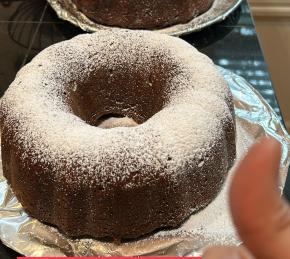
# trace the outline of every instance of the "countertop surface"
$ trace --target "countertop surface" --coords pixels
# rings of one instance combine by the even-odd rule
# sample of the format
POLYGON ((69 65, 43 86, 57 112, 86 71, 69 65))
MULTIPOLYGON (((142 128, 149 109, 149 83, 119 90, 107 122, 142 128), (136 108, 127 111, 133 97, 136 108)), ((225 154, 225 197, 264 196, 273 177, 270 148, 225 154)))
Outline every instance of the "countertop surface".
MULTIPOLYGON (((0 0, 0 96, 2 96, 9 85, 13 80, 18 70, 32 59, 38 53, 45 48, 55 43, 71 38, 76 35, 84 32, 67 22, 60 20, 45 0, 0 0)), ((213 59, 216 64, 228 69, 248 80, 262 95, 280 116, 280 111, 272 84, 260 45, 258 39, 248 3, 244 0, 240 7, 225 20, 200 32, 195 33, 182 37, 185 40, 213 59)), ((17 254, 11 250, 0 244, 0 259, 12 259, 16 258, 17 254)), ((285 195, 290 198, 290 178, 285 189, 285 195)))

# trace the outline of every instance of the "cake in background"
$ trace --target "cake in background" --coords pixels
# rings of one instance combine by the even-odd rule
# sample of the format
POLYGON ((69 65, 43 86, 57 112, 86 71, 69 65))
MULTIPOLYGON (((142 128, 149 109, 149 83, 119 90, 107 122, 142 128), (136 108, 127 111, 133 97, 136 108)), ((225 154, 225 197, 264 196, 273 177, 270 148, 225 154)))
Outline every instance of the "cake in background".
POLYGON ((207 11, 215 0, 72 0, 73 2, 80 11, 93 21, 104 25, 135 29, 150 29, 161 28, 177 24, 180 24, 188 22, 195 17, 207 11))

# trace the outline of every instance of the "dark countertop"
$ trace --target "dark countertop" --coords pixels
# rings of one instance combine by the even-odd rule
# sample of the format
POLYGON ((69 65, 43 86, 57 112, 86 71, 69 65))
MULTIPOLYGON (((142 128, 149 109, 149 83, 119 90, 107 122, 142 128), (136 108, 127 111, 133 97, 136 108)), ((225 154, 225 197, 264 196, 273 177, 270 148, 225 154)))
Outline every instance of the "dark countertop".
MULTIPOLYGON (((68 39, 83 32, 79 29, 68 23, 57 18, 54 12, 44 0, 0 0, 0 97, 5 91, 13 80, 18 70, 38 53, 43 49, 54 43, 68 39)), ((244 0, 241 6, 224 21, 200 32, 181 37, 212 58, 216 64, 228 69, 245 78, 260 92, 273 108, 279 116, 281 116, 274 90, 257 36, 248 3, 244 0)), ((17 254, 11 250, 0 244, 0 259, 12 259, 16 258, 17 254)), ((290 198, 290 188, 285 187, 285 194, 290 198)), ((290 180, 288 186, 290 187, 290 180)))

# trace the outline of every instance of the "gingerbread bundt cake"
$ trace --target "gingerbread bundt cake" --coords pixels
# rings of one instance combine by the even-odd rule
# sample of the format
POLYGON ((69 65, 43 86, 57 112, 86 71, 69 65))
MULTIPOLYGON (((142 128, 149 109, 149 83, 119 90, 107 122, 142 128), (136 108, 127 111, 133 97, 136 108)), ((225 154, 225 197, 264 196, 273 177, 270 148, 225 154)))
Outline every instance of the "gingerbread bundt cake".
POLYGON ((126 28, 143 29, 150 29, 159 28, 181 23, 185 23, 197 16, 207 11, 211 6, 214 0, 108 0, 72 0, 78 9, 89 18, 94 21, 101 24, 126 28))
POLYGON ((28 214, 40 220, 54 225, 70 236, 112 237, 117 239, 138 237, 159 228, 178 226, 191 214, 203 208, 216 197, 235 158, 235 123, 232 98, 226 83, 211 60, 181 39, 144 31, 113 30, 78 36, 71 40, 56 44, 43 51, 21 70, 1 100, 0 115, 2 154, 4 174, 18 199, 28 214), (118 123, 110 129, 105 125, 108 117, 115 117, 118 123))

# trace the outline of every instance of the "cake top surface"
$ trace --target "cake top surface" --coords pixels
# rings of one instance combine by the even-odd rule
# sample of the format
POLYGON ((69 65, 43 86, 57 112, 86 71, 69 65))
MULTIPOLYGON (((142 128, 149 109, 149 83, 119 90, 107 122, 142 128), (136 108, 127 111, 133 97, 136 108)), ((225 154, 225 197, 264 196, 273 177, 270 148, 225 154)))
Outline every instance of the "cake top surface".
MULTIPOLYGON (((186 168, 189 161, 195 167, 202 167, 205 159, 209 159, 213 145, 217 145, 223 133, 223 122, 229 119, 231 97, 228 87, 211 60, 180 39, 160 34, 143 31, 113 30, 78 36, 71 40, 56 44, 44 50, 27 65, 19 71, 16 78, 7 91, 1 101, 1 125, 15 135, 21 159, 30 159, 31 163, 39 164, 53 172, 52 177, 69 183, 73 182, 80 186, 90 183, 109 187, 116 182, 122 182, 126 188, 131 188, 133 184, 145 184, 156 176, 177 180, 186 168), (108 129, 92 126, 74 114, 67 100, 67 93, 79 91, 83 82, 99 69, 118 71, 126 70, 130 78, 130 72, 151 73, 153 68, 152 57, 160 59, 161 64, 171 64, 165 91, 169 98, 163 108, 146 121, 134 127, 119 127, 108 129)), ((146 84, 145 91, 150 91, 151 84, 146 84)))

